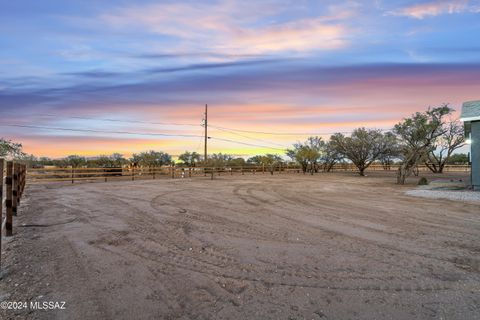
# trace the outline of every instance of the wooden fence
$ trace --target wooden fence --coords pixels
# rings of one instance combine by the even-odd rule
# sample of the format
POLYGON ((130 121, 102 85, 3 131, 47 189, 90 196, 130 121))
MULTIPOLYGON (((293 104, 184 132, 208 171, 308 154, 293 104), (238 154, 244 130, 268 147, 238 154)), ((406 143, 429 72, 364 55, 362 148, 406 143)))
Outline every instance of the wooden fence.
MULTIPOLYGON (((265 165, 263 166, 233 166, 211 167, 190 167, 174 166, 152 167, 133 167, 101 168, 61 168, 57 167, 43 168, 35 168, 29 169, 26 176, 29 183, 63 182, 72 183, 83 181, 103 181, 151 179, 209 177, 216 175, 234 175, 257 174, 299 174, 303 172, 300 166, 284 165, 269 166, 265 165)), ((352 164, 345 163, 333 165, 331 172, 354 172, 358 169, 352 164)), ((449 165, 444 168, 444 172, 462 172, 466 173, 470 172, 470 166, 466 165, 449 165)), ((366 171, 384 171, 387 169, 379 164, 373 164, 366 171)), ((430 170, 425 166, 420 166, 417 168, 419 172, 429 172, 430 170)), ((392 165, 386 170, 393 171, 398 169, 398 165, 392 165)), ((323 172, 321 167, 318 172, 323 172)))
POLYGON ((5 161, 4 159, 0 159, 0 237, 0 266, 1 264, 2 237, 5 229, 5 236, 13 236, 13 217, 17 215, 17 208, 19 207, 26 183, 26 172, 27 170, 25 165, 11 161, 5 161), (4 207, 5 209, 5 217, 4 214, 4 207))

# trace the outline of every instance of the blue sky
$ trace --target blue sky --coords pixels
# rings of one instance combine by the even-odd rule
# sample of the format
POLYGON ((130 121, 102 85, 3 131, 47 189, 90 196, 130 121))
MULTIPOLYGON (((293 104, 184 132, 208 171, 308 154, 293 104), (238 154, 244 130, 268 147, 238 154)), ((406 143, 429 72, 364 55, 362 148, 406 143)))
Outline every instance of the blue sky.
MULTIPOLYGON (((349 130, 359 126, 386 128, 413 112, 446 102, 459 109, 461 102, 480 98, 480 1, 169 1, 2 1, 0 8, 0 124, 12 124, 78 128, 97 130, 200 134, 202 127, 102 121, 107 118, 153 122, 200 123, 204 104, 211 104, 211 120, 214 125, 252 131, 328 133, 349 130)), ((1 136, 23 142, 26 150, 39 155, 61 156, 71 153, 90 155, 118 151, 127 154, 150 148, 166 150, 174 154, 199 147, 197 139, 181 137, 164 138, 101 133, 88 133, 0 126, 1 136)), ((269 146, 287 145, 305 136, 264 136, 251 133, 246 139, 224 131, 212 132, 218 137, 244 141, 267 140, 269 146)), ((251 154, 276 150, 217 141, 212 150, 241 154, 251 154)))

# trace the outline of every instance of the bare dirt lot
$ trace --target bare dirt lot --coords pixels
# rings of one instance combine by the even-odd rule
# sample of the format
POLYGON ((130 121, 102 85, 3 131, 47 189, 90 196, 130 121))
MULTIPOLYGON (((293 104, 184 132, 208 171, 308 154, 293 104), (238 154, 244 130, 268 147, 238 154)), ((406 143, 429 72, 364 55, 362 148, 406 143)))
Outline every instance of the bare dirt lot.
POLYGON ((39 310, 0 311, 0 318, 41 319, 480 319, 480 204, 409 197, 403 193, 415 185, 396 186, 393 174, 374 173, 367 177, 336 173, 312 176, 292 175, 221 176, 212 181, 205 178, 102 183, 33 185, 28 187, 22 208, 15 222, 15 236, 4 242, 3 278, 0 282, 1 301, 65 301, 66 310, 47 311, 39 310))

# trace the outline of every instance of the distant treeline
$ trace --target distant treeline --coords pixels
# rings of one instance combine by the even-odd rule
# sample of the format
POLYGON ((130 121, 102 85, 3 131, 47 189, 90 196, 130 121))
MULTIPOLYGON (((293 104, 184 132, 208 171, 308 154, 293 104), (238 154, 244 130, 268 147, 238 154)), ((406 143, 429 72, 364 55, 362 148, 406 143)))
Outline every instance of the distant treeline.
POLYGON ((387 169, 394 164, 398 165, 397 183, 403 184, 406 177, 412 173, 418 165, 425 164, 433 173, 442 173, 446 164, 468 164, 468 155, 454 152, 465 144, 463 125, 460 121, 448 121, 454 110, 446 104, 436 108, 430 108, 424 112, 418 112, 403 120, 388 131, 378 129, 356 128, 348 137, 341 133, 335 133, 326 141, 317 136, 310 137, 303 142, 297 142, 284 153, 291 160, 286 160, 277 154, 256 155, 246 159, 221 153, 210 154, 207 160, 196 152, 183 152, 175 163, 167 152, 149 151, 134 154, 128 159, 118 153, 88 158, 77 155, 71 155, 62 159, 39 158, 23 153, 21 144, 6 140, 0 138, 0 157, 9 157, 25 163, 30 167, 54 166, 61 167, 94 167, 109 168, 130 166, 151 167, 170 165, 194 167, 199 166, 213 166, 217 167, 230 166, 264 166, 268 171, 280 165, 299 165, 304 172, 330 171, 336 163, 353 163, 361 176, 371 164, 380 163, 387 169))

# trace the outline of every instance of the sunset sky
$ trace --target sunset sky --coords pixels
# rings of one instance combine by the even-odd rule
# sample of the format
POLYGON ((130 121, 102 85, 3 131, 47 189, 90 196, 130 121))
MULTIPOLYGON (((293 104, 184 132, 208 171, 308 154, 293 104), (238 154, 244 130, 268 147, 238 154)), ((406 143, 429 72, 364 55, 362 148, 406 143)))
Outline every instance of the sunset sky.
POLYGON ((261 153, 284 153, 282 149, 313 134, 326 137, 335 132, 348 132, 359 126, 387 129, 411 113, 448 102, 459 111, 463 101, 480 99, 480 0, 442 1, 299 1, 130 1, 0 0, 0 137, 22 142, 26 152, 41 156, 60 157, 71 154, 90 156, 118 152, 125 154, 153 149, 177 155, 186 150, 202 152, 202 118, 205 103, 209 104, 210 150, 244 156, 261 153))

